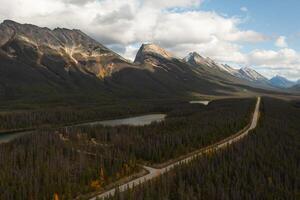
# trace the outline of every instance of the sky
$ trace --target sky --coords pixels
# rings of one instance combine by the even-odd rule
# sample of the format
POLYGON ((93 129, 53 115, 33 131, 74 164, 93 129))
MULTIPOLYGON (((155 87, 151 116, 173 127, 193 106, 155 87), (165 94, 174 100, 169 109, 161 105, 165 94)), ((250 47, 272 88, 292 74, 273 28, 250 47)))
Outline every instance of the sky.
POLYGON ((292 80, 300 80, 300 28, 298 20, 300 19, 300 0, 294 0, 175 0, 38 0, 0 0, 0 21, 8 19, 23 23, 29 23, 48 28, 64 27, 71 29, 80 29, 95 39, 127 58, 133 60, 138 49, 142 43, 154 43, 169 50, 179 57, 184 57, 190 52, 195 51, 206 57, 210 57, 221 63, 226 63, 236 68, 247 66, 252 68, 269 78, 276 75, 284 76, 292 80))

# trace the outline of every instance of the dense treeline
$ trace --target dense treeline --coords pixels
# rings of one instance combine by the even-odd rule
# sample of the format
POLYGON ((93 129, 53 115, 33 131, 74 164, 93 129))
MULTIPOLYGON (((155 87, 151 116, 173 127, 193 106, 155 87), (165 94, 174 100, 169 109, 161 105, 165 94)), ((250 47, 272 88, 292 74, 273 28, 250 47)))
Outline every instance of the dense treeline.
POLYGON ((55 193, 59 194, 60 199, 72 199, 72 197, 98 189, 124 176, 126 176, 138 170, 135 160, 122 152, 116 149, 108 151, 104 148, 98 147, 98 153, 92 154, 85 152, 81 152, 71 147, 62 139, 58 133, 51 133, 45 132, 25 136, 7 144, 0 145, 0 199, 6 200, 43 199, 52 199, 55 193))
POLYGON ((48 108, 33 110, 24 111, 6 112, 0 112, 0 132, 8 131, 12 131, 18 129, 26 129, 46 127, 55 126, 60 126, 68 124, 77 123, 87 121, 100 120, 113 118, 117 117, 124 116, 134 115, 142 113, 159 112, 164 112, 168 111, 172 107, 168 106, 142 104, 136 104, 132 105, 116 105, 98 106, 86 108, 87 107, 66 107, 48 108))
POLYGON ((124 193, 119 193, 114 197, 109 199, 150 200, 154 199, 161 200, 170 199, 174 200, 221 199, 235 200, 246 199, 281 199, 294 200, 299 199, 300 195, 300 131, 300 111, 298 106, 284 101, 268 98, 264 98, 262 104, 260 122, 258 128, 254 131, 242 141, 231 146, 225 150, 205 157, 201 157, 187 164, 177 167, 173 170, 158 178, 124 193))
MULTIPOLYGON (((69 137, 75 133, 80 134, 84 133, 89 138, 101 143, 112 145, 121 151, 134 156, 139 160, 152 163, 160 163, 179 156, 186 153, 214 143, 242 129, 250 122, 251 114, 254 109, 255 99, 244 99, 240 100, 225 100, 213 102, 207 106, 188 104, 182 104, 168 113, 168 118, 164 121, 160 123, 153 123, 148 126, 138 127, 130 126, 108 127, 99 126, 83 127, 76 127, 65 132, 65 137, 69 137)), ((89 146, 83 146, 84 149, 89 146)))
POLYGON ((63 128, 56 130, 45 129, 34 134, 24 136, 9 143, 0 145, 0 199, 10 200, 33 199, 52 199, 55 193, 61 199, 72 199, 78 195, 96 191, 121 178, 139 171, 138 164, 143 162, 154 163, 159 163, 182 154, 213 143, 243 128, 249 121, 255 103, 254 99, 231 99, 212 102, 208 106, 184 103, 177 104, 162 108, 168 111, 168 116, 164 122, 138 127, 127 126, 107 127, 102 126, 63 128))

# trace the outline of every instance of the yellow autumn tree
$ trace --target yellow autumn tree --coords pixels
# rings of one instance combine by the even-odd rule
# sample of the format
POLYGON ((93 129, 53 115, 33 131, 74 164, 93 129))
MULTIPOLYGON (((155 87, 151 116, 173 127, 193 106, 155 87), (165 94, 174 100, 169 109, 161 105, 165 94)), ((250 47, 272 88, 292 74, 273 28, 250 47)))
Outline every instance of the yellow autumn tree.
POLYGON ((95 190, 99 190, 101 188, 105 181, 105 176, 104 169, 101 167, 99 171, 99 179, 97 180, 92 180, 90 184, 90 187, 94 189, 95 190))
POLYGON ((54 200, 59 200, 59 197, 57 193, 54 193, 54 200))
POLYGON ((99 190, 101 188, 101 184, 99 180, 96 180, 92 181, 90 185, 92 189, 93 188, 95 190, 99 190))

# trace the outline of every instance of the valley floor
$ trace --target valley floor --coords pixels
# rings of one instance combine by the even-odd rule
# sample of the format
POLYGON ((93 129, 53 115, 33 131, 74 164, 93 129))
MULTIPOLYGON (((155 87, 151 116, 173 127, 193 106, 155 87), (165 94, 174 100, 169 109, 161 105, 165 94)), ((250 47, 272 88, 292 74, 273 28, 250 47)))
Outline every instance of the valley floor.
POLYGON ((207 154, 211 154, 219 150, 223 149, 227 147, 233 143, 237 142, 242 139, 249 134, 250 131, 256 128, 258 122, 259 116, 259 109, 261 98, 259 97, 257 101, 251 122, 245 129, 238 132, 238 133, 231 136, 217 143, 204 148, 185 156, 183 158, 175 159, 177 160, 170 163, 160 164, 165 167, 159 168, 153 168, 145 166, 144 165, 144 169, 148 171, 148 174, 135 179, 125 184, 118 186, 99 195, 89 200, 94 200, 108 198, 115 195, 118 193, 123 192, 127 190, 133 189, 144 183, 148 181, 156 178, 168 172, 179 165, 184 164, 191 162, 198 157, 207 154))
POLYGON ((60 199, 72 199, 91 192, 104 190, 109 185, 124 178, 140 172, 140 164, 147 165, 154 165, 171 160, 203 147, 213 144, 227 137, 241 129, 249 123, 256 99, 227 99, 212 102, 207 106, 196 104, 182 103, 174 105, 167 109, 167 117, 165 121, 144 126, 136 127, 131 126, 105 127, 101 125, 77 127, 46 129, 24 136, 9 143, 0 145, 1 158, 0 163, 0 199, 10 200, 35 199, 50 199, 57 195, 60 199))
POLYGON ((179 165, 170 171, 157 178, 135 187, 122 193, 118 190, 115 196, 107 199, 168 199, 181 200, 214 199, 236 200, 243 199, 282 199, 295 200, 300 198, 300 162, 299 158, 300 134, 299 136, 300 125, 299 121, 300 117, 299 103, 293 101, 289 102, 270 98, 263 98, 261 109, 261 119, 257 128, 252 131, 249 135, 241 141, 221 151, 198 158, 184 165, 179 165))

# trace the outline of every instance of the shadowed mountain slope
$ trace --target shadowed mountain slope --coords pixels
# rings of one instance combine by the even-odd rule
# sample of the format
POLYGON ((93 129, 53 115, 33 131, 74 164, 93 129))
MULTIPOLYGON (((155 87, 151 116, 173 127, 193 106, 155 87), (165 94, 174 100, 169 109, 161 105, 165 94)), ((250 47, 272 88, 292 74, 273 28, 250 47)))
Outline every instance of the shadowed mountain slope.
POLYGON ((91 38, 79 30, 71 30, 62 28, 50 29, 28 24, 21 24, 6 19, 0 26, 0 99, 5 101, 12 100, 61 101, 107 101, 123 99, 144 99, 167 98, 188 97, 192 95, 232 95, 244 93, 262 91, 255 88, 257 86, 236 76, 237 71, 226 65, 220 65, 209 59, 204 59, 199 55, 193 54, 187 59, 181 59, 174 56, 169 52, 154 44, 146 44, 142 45, 133 62, 127 60, 91 38))

